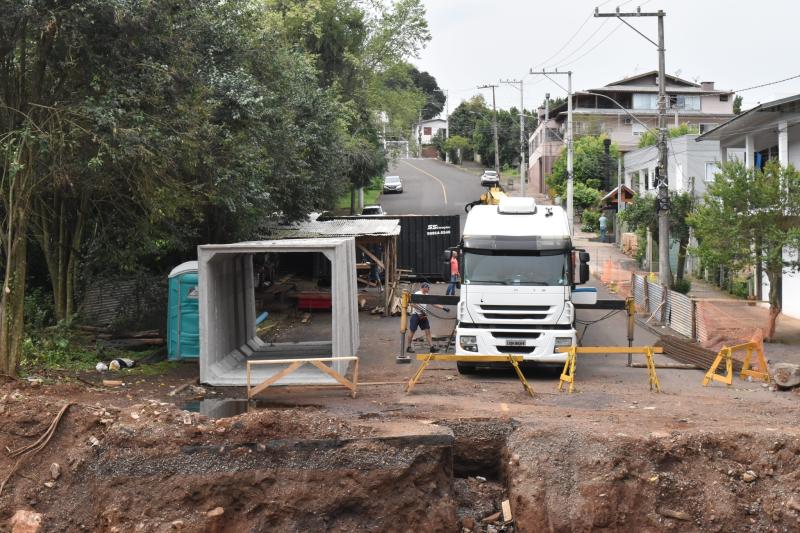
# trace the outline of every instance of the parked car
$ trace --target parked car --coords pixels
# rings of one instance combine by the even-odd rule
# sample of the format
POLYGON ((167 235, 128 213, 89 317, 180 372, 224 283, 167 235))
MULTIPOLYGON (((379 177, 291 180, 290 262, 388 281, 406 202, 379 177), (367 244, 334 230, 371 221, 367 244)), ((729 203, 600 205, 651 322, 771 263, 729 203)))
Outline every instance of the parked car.
POLYGON ((403 188, 402 179, 398 176, 386 176, 384 179, 383 188, 383 192, 386 193, 392 192, 401 193, 403 192, 403 188))
POLYGON ((491 187, 499 185, 500 181, 499 175, 496 171, 492 170, 485 170, 481 177, 481 186, 491 187))
POLYGON ((384 215, 386 214, 381 205, 367 205, 362 209, 361 216, 369 216, 384 215))

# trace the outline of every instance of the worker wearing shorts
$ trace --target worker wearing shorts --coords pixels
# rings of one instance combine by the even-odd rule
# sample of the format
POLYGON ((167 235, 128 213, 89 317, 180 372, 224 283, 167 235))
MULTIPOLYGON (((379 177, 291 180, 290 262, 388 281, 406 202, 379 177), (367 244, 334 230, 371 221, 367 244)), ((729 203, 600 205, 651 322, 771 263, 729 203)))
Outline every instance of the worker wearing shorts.
MULTIPOLYGON (((430 353, 437 353, 439 350, 433 346, 430 325, 427 315, 428 310, 426 304, 413 304, 413 310, 410 317, 406 352, 411 353, 416 352, 412 346, 413 337, 417 329, 421 329, 425 334, 426 339, 430 347, 430 353)), ((420 295, 428 295, 430 291, 430 285, 426 282, 421 284, 421 289, 414 294, 420 295)))

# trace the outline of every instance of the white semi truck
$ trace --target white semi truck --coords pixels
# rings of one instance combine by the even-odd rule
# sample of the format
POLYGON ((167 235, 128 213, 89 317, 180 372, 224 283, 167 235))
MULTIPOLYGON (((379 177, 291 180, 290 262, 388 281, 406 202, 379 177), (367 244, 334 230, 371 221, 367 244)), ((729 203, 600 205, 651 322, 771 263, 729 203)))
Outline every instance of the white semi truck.
MULTIPOLYGON (((456 352, 460 356, 516 354, 524 356, 524 361, 545 364, 564 364, 567 354, 555 352, 557 348, 576 344, 575 303, 594 305, 597 300, 597 289, 575 287, 586 282, 589 276, 589 254, 573 247, 567 216, 560 206, 537 205, 532 198, 505 197, 496 205, 475 205, 469 212, 463 233, 460 266, 462 279, 458 309, 456 352)), ((458 362, 460 373, 473 373, 477 365, 469 362, 458 362)))

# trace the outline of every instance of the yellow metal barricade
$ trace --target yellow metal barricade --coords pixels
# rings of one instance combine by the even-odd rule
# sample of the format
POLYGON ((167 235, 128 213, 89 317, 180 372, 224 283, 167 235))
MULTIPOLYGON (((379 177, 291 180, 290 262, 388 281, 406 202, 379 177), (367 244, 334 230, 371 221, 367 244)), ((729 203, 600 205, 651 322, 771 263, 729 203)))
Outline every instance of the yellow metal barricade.
POLYGON ((746 351, 745 359, 740 374, 740 378, 743 379, 748 376, 756 378, 768 383, 770 382, 762 347, 759 343, 751 342, 729 347, 723 346, 718 353, 711 366, 705 375, 703 381, 703 386, 707 386, 712 381, 716 381, 724 383, 729 386, 733 384, 733 353, 739 351, 746 351), (751 370, 751 361, 754 350, 757 355, 759 364, 761 371, 751 370), (725 375, 717 374, 717 370, 724 359, 726 371, 725 375))
POLYGON ((471 355, 439 354, 419 354, 415 357, 422 362, 416 373, 407 383, 405 389, 408 394, 421 377, 428 364, 432 361, 466 362, 475 363, 491 363, 506 362, 511 364, 524 388, 529 395, 533 397, 533 391, 519 367, 519 362, 523 360, 523 355, 471 355))
POLYGON ((644 354, 646 358, 650 389, 660 393, 660 384, 656 372, 653 354, 658 353, 663 353, 663 348, 650 346, 634 347, 584 347, 573 346, 558 348, 558 352, 568 354, 559 382, 558 390, 562 392, 564 383, 569 383, 568 392, 572 393, 574 389, 574 384, 576 363, 578 354, 644 354))

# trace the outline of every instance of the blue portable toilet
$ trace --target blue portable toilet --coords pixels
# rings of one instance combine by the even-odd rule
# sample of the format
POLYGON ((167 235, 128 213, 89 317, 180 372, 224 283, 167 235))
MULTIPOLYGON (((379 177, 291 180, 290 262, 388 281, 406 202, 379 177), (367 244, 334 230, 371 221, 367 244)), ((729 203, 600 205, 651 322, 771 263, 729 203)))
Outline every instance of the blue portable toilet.
POLYGON ((168 317, 167 332, 168 360, 199 359, 199 324, 198 261, 190 261, 177 266, 170 272, 168 282, 168 317))

